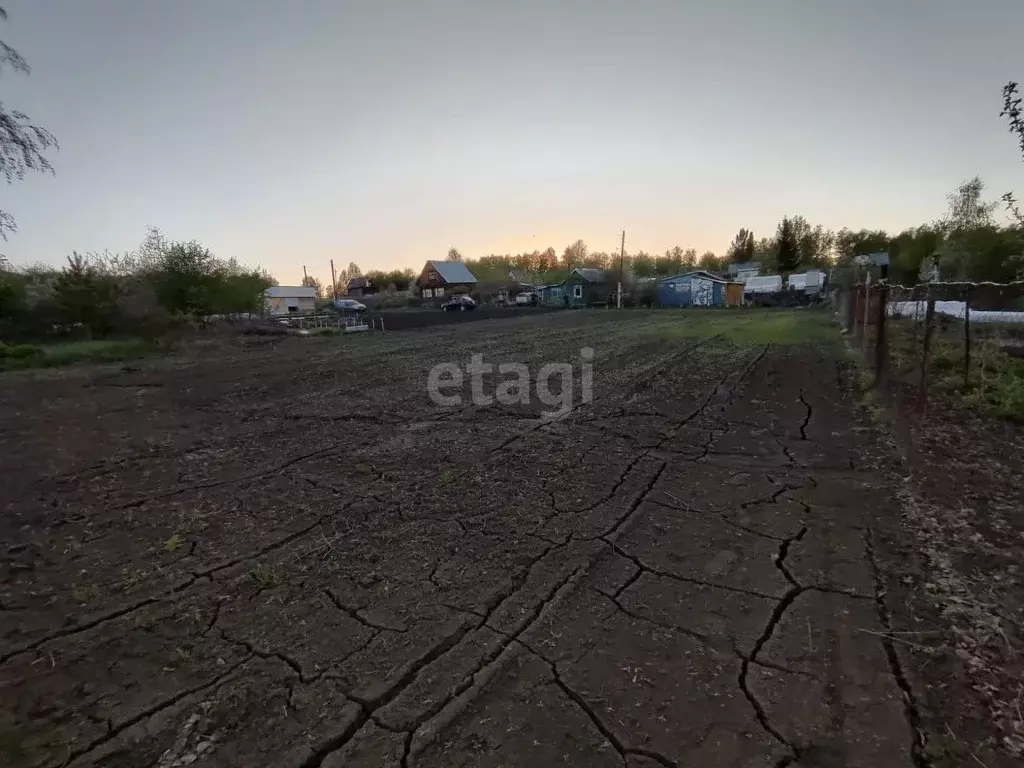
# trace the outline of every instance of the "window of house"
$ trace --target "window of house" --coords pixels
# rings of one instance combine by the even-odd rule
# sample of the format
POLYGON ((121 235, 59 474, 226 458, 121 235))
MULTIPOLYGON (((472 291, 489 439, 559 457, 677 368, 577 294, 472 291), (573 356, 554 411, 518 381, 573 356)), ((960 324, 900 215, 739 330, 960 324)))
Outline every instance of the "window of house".
POLYGON ((434 296, 437 297, 443 297, 445 293, 444 289, 442 288, 438 288, 434 290, 434 296))
POLYGON ((573 287, 573 294, 574 298, 583 298, 583 286, 580 284, 578 284, 573 287))
POLYGON ((432 289, 426 288, 422 290, 422 294, 424 298, 430 298, 434 295, 432 289))

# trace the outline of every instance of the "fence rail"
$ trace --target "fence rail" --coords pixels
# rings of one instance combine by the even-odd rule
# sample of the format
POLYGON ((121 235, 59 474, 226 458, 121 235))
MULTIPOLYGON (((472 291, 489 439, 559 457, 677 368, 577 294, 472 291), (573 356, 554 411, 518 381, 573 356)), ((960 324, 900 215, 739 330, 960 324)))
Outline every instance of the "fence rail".
POLYGON ((939 393, 954 394, 982 410, 1024 421, 1024 281, 1008 283, 936 282, 905 286, 882 281, 856 284, 834 295, 836 313, 845 331, 851 335, 866 364, 873 372, 875 386, 890 385, 915 398, 918 410, 925 413, 930 398, 939 393))

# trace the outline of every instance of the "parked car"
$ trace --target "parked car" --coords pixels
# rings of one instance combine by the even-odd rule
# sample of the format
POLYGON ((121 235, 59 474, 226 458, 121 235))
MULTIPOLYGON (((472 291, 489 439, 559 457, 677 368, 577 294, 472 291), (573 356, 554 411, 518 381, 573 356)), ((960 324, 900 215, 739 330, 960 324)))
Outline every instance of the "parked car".
POLYGON ((515 304, 518 306, 531 306, 537 304, 537 295, 531 291, 526 292, 522 292, 516 295, 515 300, 515 304))
POLYGON ((457 295, 452 297, 440 306, 443 311, 461 311, 472 310, 476 308, 476 301, 470 297, 465 295, 457 295))
POLYGON ((360 313, 366 311, 367 307, 363 304, 353 299, 335 299, 334 304, 335 308, 344 312, 351 312, 360 313))

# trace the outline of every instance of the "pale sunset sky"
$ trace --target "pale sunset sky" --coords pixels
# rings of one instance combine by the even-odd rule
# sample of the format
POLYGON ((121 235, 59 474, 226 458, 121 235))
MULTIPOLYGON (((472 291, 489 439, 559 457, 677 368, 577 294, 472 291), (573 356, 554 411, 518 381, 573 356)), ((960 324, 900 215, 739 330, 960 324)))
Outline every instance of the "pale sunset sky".
POLYGON ((0 0, 9 15, 0 37, 28 59, 31 76, 0 73, 4 107, 22 111, 57 135, 61 150, 50 155, 57 173, 3 186, 0 207, 16 216, 19 230, 2 249, 13 263, 60 263, 68 252, 133 249, 153 224, 175 239, 197 239, 221 256, 265 267, 284 284, 299 282, 304 263, 313 275, 329 277, 328 259, 370 268, 418 267, 455 245, 466 257, 564 246, 580 237, 594 250, 614 251, 625 228, 628 251, 660 252, 675 245, 723 253, 740 226, 768 236, 784 214, 801 214, 815 225, 897 229, 933 220, 945 209, 945 195, 970 175, 982 175, 992 198, 1013 187, 1024 194, 1024 164, 999 112, 1004 82, 1024 79, 1024 0, 535 0, 296 0, 0 0))

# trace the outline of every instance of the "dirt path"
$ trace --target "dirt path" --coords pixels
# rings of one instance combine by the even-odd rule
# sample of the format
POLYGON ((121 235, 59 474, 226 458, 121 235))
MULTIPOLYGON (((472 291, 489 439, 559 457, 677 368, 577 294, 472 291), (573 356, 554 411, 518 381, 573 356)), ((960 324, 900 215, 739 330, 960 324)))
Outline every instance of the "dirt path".
POLYGON ((869 510, 892 493, 859 465, 857 437, 838 361, 813 347, 726 343, 716 332, 679 333, 680 313, 579 313, 491 321, 359 339, 282 340, 189 361, 122 371, 8 378, 0 400, 0 466, 6 485, 0 556, 0 764, 35 766, 603 766, 913 766, 921 756, 914 699, 888 631, 889 611, 875 566, 869 510), (494 362, 576 362, 583 346, 594 348, 594 399, 556 420, 537 420, 542 404, 437 407, 423 385, 431 365, 481 352, 494 362))

